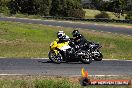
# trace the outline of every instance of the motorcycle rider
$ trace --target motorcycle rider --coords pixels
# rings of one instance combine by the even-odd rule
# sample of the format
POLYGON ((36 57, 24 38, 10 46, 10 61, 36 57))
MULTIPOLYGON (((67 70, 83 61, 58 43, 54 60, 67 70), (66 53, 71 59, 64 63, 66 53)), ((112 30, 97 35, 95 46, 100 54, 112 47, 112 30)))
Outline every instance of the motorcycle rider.
POLYGON ((58 43, 63 43, 69 41, 69 37, 63 32, 65 31, 58 31, 57 34, 57 39, 53 42, 54 46, 53 44, 54 48, 57 44, 58 43))
POLYGON ((73 30, 72 34, 74 38, 75 48, 76 49, 78 50, 79 49, 83 48, 84 44, 87 44, 88 42, 84 37, 81 33, 80 35, 80 32, 77 30, 73 30))
MULTIPOLYGON (((57 43, 60 43, 69 42, 70 39, 69 36, 68 36, 63 32, 65 31, 58 31, 57 35, 58 41, 57 43)), ((62 53, 64 54, 64 56, 63 60, 64 59, 67 63, 68 61, 69 56, 66 55, 70 52, 67 51, 62 53)), ((68 45, 68 47, 69 47, 69 46, 68 45)))
POLYGON ((65 31, 58 31, 57 36, 58 40, 59 38, 58 43, 62 43, 68 41, 69 41, 69 36, 68 36, 63 32, 65 31))

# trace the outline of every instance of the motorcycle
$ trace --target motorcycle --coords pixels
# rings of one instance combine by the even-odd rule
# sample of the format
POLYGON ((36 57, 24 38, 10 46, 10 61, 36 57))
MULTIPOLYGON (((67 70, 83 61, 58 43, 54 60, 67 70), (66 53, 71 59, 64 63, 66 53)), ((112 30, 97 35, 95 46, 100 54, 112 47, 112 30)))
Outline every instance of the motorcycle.
POLYGON ((74 44, 74 42, 70 40, 71 41, 67 41, 60 43, 58 43, 58 40, 56 40, 52 42, 50 46, 50 50, 48 55, 50 60, 51 61, 55 63, 59 64, 63 62, 72 62, 81 61, 82 63, 89 64, 92 62, 92 56, 90 52, 90 49, 86 50, 80 49, 81 50, 76 50, 75 47, 70 46, 74 44))
MULTIPOLYGON (((79 45, 79 47, 82 49, 80 50, 87 51, 89 52, 91 56, 94 61, 101 61, 103 57, 102 52, 100 52, 100 48, 103 47, 99 44, 94 42, 90 42, 85 39, 85 43, 83 45, 79 45)), ((73 44, 69 45, 72 46, 74 46, 75 45, 73 40, 73 44)))

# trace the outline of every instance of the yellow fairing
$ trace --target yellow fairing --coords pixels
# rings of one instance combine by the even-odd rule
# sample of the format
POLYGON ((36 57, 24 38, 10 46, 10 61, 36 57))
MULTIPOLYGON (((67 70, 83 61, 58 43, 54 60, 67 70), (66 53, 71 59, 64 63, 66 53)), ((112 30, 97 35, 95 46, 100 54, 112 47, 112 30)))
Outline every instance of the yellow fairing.
POLYGON ((57 38, 56 40, 52 42, 50 48, 51 50, 55 50, 56 48, 60 49, 64 46, 67 46, 68 44, 68 42, 58 43, 57 44, 58 40, 57 38))

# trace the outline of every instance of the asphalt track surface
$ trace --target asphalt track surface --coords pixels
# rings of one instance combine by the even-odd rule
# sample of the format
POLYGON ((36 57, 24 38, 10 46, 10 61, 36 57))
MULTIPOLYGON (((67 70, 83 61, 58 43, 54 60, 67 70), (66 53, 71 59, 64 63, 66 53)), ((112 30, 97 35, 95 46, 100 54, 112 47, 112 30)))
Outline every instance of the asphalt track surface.
POLYGON ((44 20, 35 20, 27 19, 13 18, 9 18, 3 17, 5 18, 0 17, 0 21, 6 21, 19 22, 26 23, 41 24, 47 25, 58 26, 67 27, 74 28, 89 29, 99 31, 109 32, 116 33, 124 34, 128 35, 132 35, 132 26, 131 28, 121 27, 108 26, 102 25, 88 24, 89 23, 85 24, 79 23, 74 22, 76 23, 71 22, 73 23, 64 21, 58 21, 44 20))
MULTIPOLYGON (((75 63, 69 63, 55 64, 48 62, 44 59, 14 59, 2 58, 4 59, 0 59, 0 75, 17 74, 28 75, 59 75, 70 76, 81 75, 81 70, 83 66, 86 69, 84 70, 88 70, 90 76, 91 75, 119 75, 132 76, 132 61, 112 61, 114 60, 106 61, 99 61, 99 62, 94 61, 90 64, 75 63)), ((60 21, 39 20, 24 19, 14 18, 13 18, 0 18, 0 21, 4 21, 19 22, 25 23, 42 24, 47 25, 58 26, 74 28, 91 29, 91 30, 104 31, 108 32, 124 34, 128 35, 132 35, 132 28, 118 27, 107 26, 91 24, 90 24, 72 23, 60 21)))
POLYGON ((46 59, 15 59, 1 58, 0 61, 0 75, 8 74, 27 75, 49 75, 55 76, 59 75, 64 76, 80 76, 81 74, 81 70, 83 66, 89 73, 89 75, 119 75, 128 76, 132 76, 132 61, 116 61, 112 60, 108 61, 107 60, 99 61, 94 61, 90 64, 83 64, 80 62, 73 62, 67 63, 55 64, 50 62, 46 59))

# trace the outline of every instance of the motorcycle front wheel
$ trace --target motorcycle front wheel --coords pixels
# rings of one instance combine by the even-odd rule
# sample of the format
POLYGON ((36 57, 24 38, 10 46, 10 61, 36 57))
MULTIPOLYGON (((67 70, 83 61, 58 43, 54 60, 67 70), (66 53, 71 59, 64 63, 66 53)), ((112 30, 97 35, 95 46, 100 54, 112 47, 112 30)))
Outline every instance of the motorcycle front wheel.
POLYGON ((96 61, 102 61, 103 56, 102 53, 99 52, 99 55, 96 55, 92 58, 96 61))
POLYGON ((60 64, 62 62, 63 58, 61 53, 59 51, 57 55, 54 53, 56 52, 50 51, 48 55, 51 62, 58 64, 60 64))

